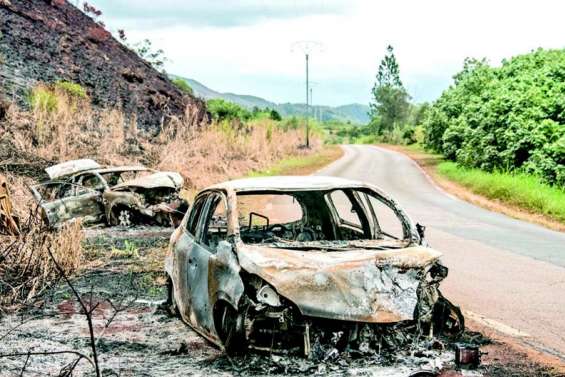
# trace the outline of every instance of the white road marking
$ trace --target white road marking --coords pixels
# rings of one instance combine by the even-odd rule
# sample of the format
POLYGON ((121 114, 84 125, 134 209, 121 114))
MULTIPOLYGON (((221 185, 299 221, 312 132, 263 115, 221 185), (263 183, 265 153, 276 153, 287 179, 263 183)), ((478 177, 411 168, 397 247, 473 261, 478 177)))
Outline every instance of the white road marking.
POLYGON ((518 329, 516 329, 503 323, 483 316, 479 314, 468 311, 464 311, 465 316, 472 319, 477 322, 482 324, 502 333, 513 337, 517 337, 521 338, 530 337, 531 335, 518 329))

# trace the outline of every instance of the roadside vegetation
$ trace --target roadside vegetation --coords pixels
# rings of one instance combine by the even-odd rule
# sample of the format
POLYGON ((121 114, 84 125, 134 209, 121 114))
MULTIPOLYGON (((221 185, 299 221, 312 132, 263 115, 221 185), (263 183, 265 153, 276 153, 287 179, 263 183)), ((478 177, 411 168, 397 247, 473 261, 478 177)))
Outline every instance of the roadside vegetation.
POLYGON ((437 172, 442 176, 462 185, 477 194, 522 208, 530 212, 539 213, 565 223, 565 191, 557 187, 542 182, 536 177, 527 173, 497 171, 489 172, 476 168, 467 168, 450 161, 440 163, 437 167, 437 172))
POLYGON ((565 221, 565 50, 538 50, 503 61, 500 67, 490 66, 485 60, 467 59, 461 72, 454 76, 454 82, 434 103, 412 104, 400 78, 400 69, 390 45, 379 67, 372 93, 371 122, 365 126, 345 124, 325 124, 327 143, 391 144, 409 146, 429 154, 439 154, 444 162, 434 164, 435 171, 441 176, 465 187, 474 193, 529 212, 539 214, 561 222, 565 221))
POLYGON ((266 169, 251 172, 248 176, 252 177, 287 175, 309 175, 323 168, 332 162, 340 158, 344 154, 341 148, 335 145, 331 145, 324 148, 322 148, 316 153, 298 157, 292 157, 281 160, 270 167, 266 169))
POLYGON ((454 76, 454 84, 432 105, 425 123, 425 145, 428 149, 441 153, 448 159, 468 168, 477 168, 490 172, 499 170, 530 174, 547 183, 561 188, 565 187, 565 50, 540 50, 505 60, 500 67, 490 67, 485 60, 467 59, 462 71, 454 76))
POLYGON ((16 214, 25 217, 33 200, 27 187, 43 177, 43 169, 51 164, 72 159, 91 158, 108 165, 128 165, 141 164, 161 170, 178 171, 185 179, 187 191, 193 192, 213 183, 246 175, 251 172, 267 169, 279 161, 297 159, 317 154, 322 146, 320 133, 315 129, 311 136, 311 149, 303 148, 304 140, 303 120, 295 118, 281 119, 278 113, 268 110, 246 110, 228 105, 221 108, 212 106, 212 124, 197 125, 194 114, 199 110, 187 107, 185 117, 170 119, 158 135, 137 128, 135 118, 128 117, 119 109, 97 109, 91 105, 89 97, 80 85, 68 82, 57 82, 52 84, 39 84, 28 93, 27 106, 20 107, 14 104, 7 106, 5 117, 0 123, 0 172, 6 176, 14 197, 16 214))

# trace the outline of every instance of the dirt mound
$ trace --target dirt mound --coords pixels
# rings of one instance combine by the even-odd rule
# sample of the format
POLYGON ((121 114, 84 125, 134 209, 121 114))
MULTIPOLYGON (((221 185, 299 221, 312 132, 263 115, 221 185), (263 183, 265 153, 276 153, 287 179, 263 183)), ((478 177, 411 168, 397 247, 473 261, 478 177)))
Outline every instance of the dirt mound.
POLYGON ((139 128, 155 129, 170 116, 182 116, 188 104, 197 109, 197 116, 200 121, 208 117, 203 101, 183 94, 165 75, 154 69, 130 50, 113 38, 109 32, 67 1, 61 0, 12 0, 0 2, 0 92, 22 104, 29 89, 39 81, 48 83, 63 80, 75 82, 85 87, 95 106, 111 108, 121 107, 125 113, 136 118, 139 128))

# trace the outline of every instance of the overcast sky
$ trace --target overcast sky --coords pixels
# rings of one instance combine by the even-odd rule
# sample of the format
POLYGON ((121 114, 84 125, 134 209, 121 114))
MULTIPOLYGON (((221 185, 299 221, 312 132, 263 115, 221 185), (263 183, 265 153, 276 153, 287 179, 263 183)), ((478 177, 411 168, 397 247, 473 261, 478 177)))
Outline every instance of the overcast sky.
POLYGON ((377 68, 388 44, 393 44, 400 66, 401 77, 415 101, 433 100, 450 84, 451 78, 461 67, 465 57, 487 58, 492 64, 499 64, 501 59, 537 48, 565 48, 565 1, 561 0, 387 0, 250 0, 230 1, 206 0, 92 0, 104 13, 102 19, 111 31, 123 28, 132 42, 148 38, 158 47, 163 49, 170 60, 166 67, 167 72, 195 79, 218 91, 257 95, 276 102, 304 102, 304 56, 292 49, 293 42, 303 40, 320 41, 323 45, 323 50, 313 52, 311 59, 311 78, 314 82, 314 104, 338 105, 356 102, 368 103, 377 68))

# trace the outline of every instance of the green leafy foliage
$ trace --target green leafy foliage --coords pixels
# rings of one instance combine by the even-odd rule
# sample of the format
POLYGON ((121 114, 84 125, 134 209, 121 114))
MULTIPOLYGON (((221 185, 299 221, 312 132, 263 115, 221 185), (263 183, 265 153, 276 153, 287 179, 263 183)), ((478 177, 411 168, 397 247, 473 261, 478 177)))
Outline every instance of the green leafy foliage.
POLYGON ((67 81, 59 81, 54 84, 54 90, 62 92, 70 97, 83 99, 87 98, 87 94, 86 89, 79 84, 67 81))
POLYGON ((52 90, 45 86, 35 86, 30 92, 27 98, 27 102, 32 109, 46 113, 50 113, 56 110, 58 106, 58 99, 56 95, 52 90))
POLYGON ((251 119, 252 113, 248 110, 232 102, 226 101, 222 99, 212 99, 207 101, 207 106, 208 110, 211 114, 213 119, 216 121, 230 120, 229 121, 235 120, 246 121, 251 119))
POLYGON ((177 78, 172 80, 173 84, 176 86, 184 93, 192 96, 194 94, 193 91, 192 87, 183 79, 181 78, 177 78))
POLYGON ((234 121, 236 120, 244 122, 254 119, 270 119, 276 121, 281 121, 282 119, 281 115, 274 109, 261 109, 255 106, 251 111, 233 102, 232 102, 217 98, 218 99, 212 99, 207 101, 207 107, 212 116, 215 121, 234 121))
POLYGON ((500 67, 491 67, 483 60, 467 59, 461 72, 456 75, 454 85, 444 92, 427 113, 425 124, 425 146, 467 167, 474 167, 489 171, 500 169, 507 171, 517 170, 535 174, 548 183, 565 186, 565 50, 540 50, 504 61, 500 67))
POLYGON ((376 81, 372 90, 373 100, 370 106, 370 110, 371 122, 379 135, 389 132, 403 125, 407 117, 409 108, 409 96, 404 87, 400 79, 399 67, 392 46, 387 46, 387 53, 379 65, 376 81))
MULTIPOLYGON (((134 44, 130 46, 126 44, 129 48, 133 50, 139 57, 147 62, 154 68, 157 70, 162 71, 164 70, 164 65, 168 60, 163 49, 154 49, 151 40, 145 39, 142 41, 134 44)), ((126 39, 123 39, 124 44, 126 39)))

